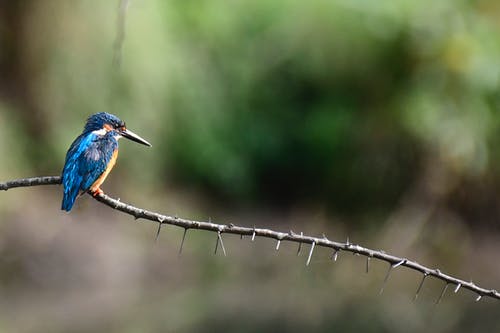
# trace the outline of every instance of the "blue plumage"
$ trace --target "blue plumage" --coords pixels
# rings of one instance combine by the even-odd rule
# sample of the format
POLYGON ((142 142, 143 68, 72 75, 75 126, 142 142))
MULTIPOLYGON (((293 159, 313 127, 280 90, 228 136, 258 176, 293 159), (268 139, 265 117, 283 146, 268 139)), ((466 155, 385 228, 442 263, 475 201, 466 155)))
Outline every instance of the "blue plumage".
POLYGON ((86 192, 106 169, 108 164, 115 149, 118 149, 118 143, 111 132, 106 133, 102 138, 91 132, 89 133, 84 133, 77 138, 68 151, 62 178, 63 179, 64 193, 62 205, 63 210, 70 211, 79 192, 86 192))
POLYGON ((84 128, 83 133, 86 133, 102 129, 106 123, 116 128, 121 127, 125 127, 125 122, 121 120, 117 117, 111 114, 105 112, 101 112, 93 115, 88 118, 84 128))
POLYGON ((67 153, 65 163, 62 174, 62 181, 64 189, 62 205, 61 209, 68 211, 71 210, 77 197, 80 192, 95 191, 95 194, 102 192, 99 187, 113 166, 116 159, 118 147, 118 139, 123 136, 139 143, 150 146, 149 143, 132 132, 126 129, 125 123, 115 116, 107 113, 99 113, 92 116, 88 119, 82 134, 72 143, 67 153))

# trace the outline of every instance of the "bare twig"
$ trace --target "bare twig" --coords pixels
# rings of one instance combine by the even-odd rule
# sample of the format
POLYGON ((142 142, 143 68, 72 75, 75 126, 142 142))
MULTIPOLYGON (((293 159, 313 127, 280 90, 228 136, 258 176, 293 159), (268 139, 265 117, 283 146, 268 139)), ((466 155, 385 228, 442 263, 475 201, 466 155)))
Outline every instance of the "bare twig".
MULTIPOLYGON (((127 204, 103 194, 93 197, 98 201, 112 208, 132 216, 136 219, 140 218, 158 223, 172 225, 187 229, 198 229, 218 233, 233 234, 269 238, 279 241, 288 241, 300 244, 304 243, 311 244, 311 247, 307 262, 309 263, 314 246, 318 246, 333 249, 335 254, 341 250, 381 260, 390 264, 391 270, 398 267, 403 266, 422 273, 424 277, 417 291, 417 296, 425 278, 430 276, 443 281, 448 284, 459 286, 455 290, 459 288, 465 288, 477 294, 476 301, 485 296, 500 300, 500 293, 493 289, 489 290, 476 285, 472 282, 468 282, 441 272, 439 269, 432 269, 410 260, 360 246, 347 241, 343 243, 328 240, 324 237, 313 237, 301 234, 277 232, 269 229, 239 226, 231 224, 225 225, 202 221, 197 221, 165 215, 143 209, 127 204)), ((20 179, 0 183, 0 190, 6 190, 18 187, 26 187, 40 185, 60 184, 62 179, 58 176, 51 176, 20 179)))
POLYGON ((122 57, 122 47, 125 37, 125 24, 126 14, 130 1, 131 0, 120 0, 118 8, 117 28, 117 32, 116 39, 114 45, 114 54, 113 61, 114 65, 118 67, 121 65, 122 57))

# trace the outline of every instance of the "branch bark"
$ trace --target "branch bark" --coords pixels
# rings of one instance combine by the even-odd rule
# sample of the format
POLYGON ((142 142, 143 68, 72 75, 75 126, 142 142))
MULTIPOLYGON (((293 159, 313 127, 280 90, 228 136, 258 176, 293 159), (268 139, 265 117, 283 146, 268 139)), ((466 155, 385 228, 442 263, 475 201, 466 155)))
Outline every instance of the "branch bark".
MULTIPOLYGON (((472 282, 468 282, 442 272, 438 269, 432 269, 409 259, 388 254, 383 251, 366 248, 348 241, 344 243, 329 240, 326 236, 320 237, 314 237, 292 232, 280 232, 268 229, 243 227, 232 224, 220 224, 204 221, 197 221, 165 215, 130 205, 102 194, 93 197, 98 201, 114 209, 132 216, 136 219, 140 218, 158 223, 160 225, 167 224, 176 226, 186 229, 198 229, 218 233, 218 241, 223 239, 219 236, 224 233, 244 236, 259 237, 270 238, 278 241, 277 248, 282 240, 298 243, 299 247, 303 244, 311 244, 307 264, 309 264, 315 246, 333 249, 332 259, 336 259, 337 253, 342 250, 367 257, 367 268, 370 259, 374 258, 389 263, 389 269, 384 281, 384 285, 393 269, 401 266, 417 271, 423 274, 422 282, 417 290, 417 296, 426 277, 433 277, 446 283, 445 288, 452 284, 456 293, 461 288, 467 289, 477 294, 476 301, 480 300, 484 296, 500 300, 500 293, 495 290, 482 288, 472 282)), ((19 179, 0 183, 0 190, 6 191, 13 188, 43 185, 54 185, 61 184, 61 176, 47 176, 19 179)))

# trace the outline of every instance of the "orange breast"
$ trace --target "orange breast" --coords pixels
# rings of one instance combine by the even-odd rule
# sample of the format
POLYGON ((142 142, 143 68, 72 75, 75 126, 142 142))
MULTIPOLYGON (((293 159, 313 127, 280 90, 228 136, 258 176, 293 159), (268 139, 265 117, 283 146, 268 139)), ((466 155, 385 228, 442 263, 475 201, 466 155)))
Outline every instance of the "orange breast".
POLYGON ((116 162, 118 155, 118 149, 116 149, 113 153, 113 154, 108 164, 106 169, 102 174, 93 184, 90 189, 91 192, 95 192, 98 188, 99 189, 102 184, 114 166, 116 162))

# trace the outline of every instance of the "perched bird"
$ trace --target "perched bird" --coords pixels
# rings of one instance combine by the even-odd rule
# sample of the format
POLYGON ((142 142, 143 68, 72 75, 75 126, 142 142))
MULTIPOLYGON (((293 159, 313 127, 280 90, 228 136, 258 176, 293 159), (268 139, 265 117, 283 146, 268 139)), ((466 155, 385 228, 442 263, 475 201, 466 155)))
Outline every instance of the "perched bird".
POLYGON ((62 182, 64 191, 61 209, 67 211, 71 210, 79 193, 84 193, 89 191, 95 196, 104 192, 99 188, 114 166, 118 155, 118 139, 123 137, 147 146, 151 146, 151 144, 126 128, 125 123, 117 117, 108 113, 103 112, 92 115, 88 118, 82 134, 77 137, 70 147, 66 155, 65 163, 62 174, 62 182))

